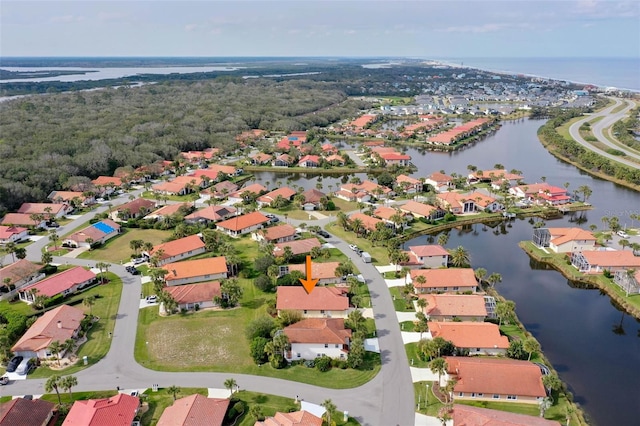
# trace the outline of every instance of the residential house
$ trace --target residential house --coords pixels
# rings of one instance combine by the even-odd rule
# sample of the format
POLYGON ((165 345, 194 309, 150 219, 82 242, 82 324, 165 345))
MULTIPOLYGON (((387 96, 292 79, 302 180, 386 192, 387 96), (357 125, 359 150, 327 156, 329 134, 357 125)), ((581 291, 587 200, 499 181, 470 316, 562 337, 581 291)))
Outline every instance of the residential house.
POLYGON ((284 253, 285 247, 289 247, 294 256, 306 254, 309 254, 313 248, 322 246, 317 238, 313 237, 313 238, 304 239, 300 240, 288 241, 280 243, 275 244, 273 252, 274 256, 282 256, 284 253))
POLYGON ((19 290, 19 299, 28 303, 32 303, 35 299, 34 292, 40 295, 50 298, 54 297, 58 295, 66 296, 75 292, 91 284, 95 281, 96 277, 94 273, 79 266, 77 266, 46 278, 42 280, 26 286, 19 290))
POLYGON ((286 413, 280 412, 276 412, 274 416, 265 418, 265 420, 256 422, 253 426, 322 426, 323 422, 322 418, 304 410, 286 413))
POLYGON ((217 199, 221 199, 225 198, 230 194, 239 190, 239 186, 232 182, 227 180, 216 183, 207 190, 200 193, 202 194, 208 192, 210 196, 217 199))
POLYGON ((430 268, 440 268, 448 266, 449 252, 440 245, 421 245, 419 246, 410 246, 408 253, 412 261, 414 259, 421 267, 430 268))
POLYGON ((386 166, 408 166, 411 160, 411 156, 406 154, 402 154, 397 152, 390 152, 388 153, 382 153, 378 154, 383 161, 386 166))
POLYGON ((242 215, 238 215, 230 219, 217 223, 217 229, 232 237, 238 237, 242 235, 256 231, 264 227, 271 220, 259 212, 254 212, 242 215))
POLYGON ((272 155, 260 152, 249 156, 249 163, 253 165, 261 165, 268 164, 272 161, 273 157, 272 155))
POLYGON ((560 422, 546 419, 541 417, 514 413, 498 410, 477 407, 468 405, 458 404, 453 404, 453 425, 456 426, 563 426, 560 422))
POLYGON ((123 186, 123 182, 120 178, 111 176, 98 176, 97 178, 91 181, 97 191, 99 195, 107 195, 111 194, 123 186))
POLYGON ((473 200, 478 211, 495 212, 504 210, 504 205, 495 198, 487 195, 481 192, 476 191, 466 195, 467 198, 473 200))
POLYGON ((515 186, 509 189, 510 194, 536 204, 560 205, 568 203, 571 201, 571 197, 567 195, 567 191, 566 189, 550 185, 546 183, 537 183, 525 185, 515 186))
POLYGON ((307 211, 321 209, 322 205, 321 200, 326 197, 326 194, 316 189, 311 188, 301 193, 305 200, 302 205, 302 209, 307 211))
POLYGON ((476 293, 478 289, 478 284, 473 269, 469 268, 449 268, 447 269, 426 269, 410 270, 409 275, 412 283, 417 294, 436 292, 469 292, 476 293), (427 281, 422 284, 416 281, 419 276, 423 276, 427 281))
POLYGON ((533 243, 539 247, 547 247, 551 250, 557 253, 571 253, 575 251, 592 251, 596 250, 596 243, 597 239, 594 237, 593 233, 576 227, 570 228, 542 228, 534 229, 533 243))
POLYGON ((413 194, 417 193, 422 192, 423 185, 421 181, 419 180, 403 174, 399 174, 396 178, 395 182, 397 187, 402 188, 402 190, 408 194, 413 194))
POLYGON ((34 228, 37 229, 46 227, 46 220, 43 216, 17 213, 6 213, 0 222, 1 225, 8 226, 14 226, 34 228))
MULTIPOLYGON (((312 262, 312 277, 319 280, 317 284, 322 285, 336 283, 341 281, 342 277, 336 276, 336 270, 340 263, 338 262, 312 262)), ((291 264, 289 265, 280 267, 282 274, 290 273, 292 271, 298 271, 306 275, 306 268, 305 264, 291 264)))
POLYGON ((209 308, 215 306, 214 298, 221 296, 220 286, 220 282, 215 281, 209 282, 200 282, 196 284, 188 284, 166 287, 165 291, 169 293, 177 303, 179 310, 193 310, 209 308))
POLYGON ((110 214, 111 219, 115 221, 125 221, 145 216, 156 208, 156 201, 149 200, 142 198, 138 198, 121 205, 114 209, 110 214))
POLYGON ((216 280, 228 278, 228 268, 225 256, 208 258, 193 260, 189 260, 178 262, 165 264, 162 269, 167 270, 164 279, 167 286, 174 286, 216 280))
POLYGON ((349 217, 349 221, 353 224, 353 222, 357 220, 361 221, 364 232, 371 232, 376 230, 376 225, 379 223, 383 223, 387 226, 385 222, 381 220, 365 214, 361 213, 354 213, 349 217))
POLYGON ((138 397, 120 393, 112 397, 100 399, 76 400, 72 406, 61 426, 131 426, 138 412, 140 405, 140 401, 138 397))
POLYGON ((66 237, 62 242, 62 246, 75 248, 82 247, 90 248, 93 244, 103 244, 110 239, 118 235, 121 231, 121 226, 109 219, 104 219, 91 225, 66 237))
POLYGON ((69 204, 41 203, 23 203, 17 211, 17 213, 29 215, 42 215, 46 219, 56 219, 64 216, 74 209, 69 204))
POLYGON ((193 176, 179 176, 170 181, 165 181, 152 185, 151 189, 157 194, 172 195, 185 195, 193 192, 197 189, 201 189, 207 186, 207 182, 193 176))
POLYGON ((216 426, 222 426, 230 403, 230 399, 212 398, 207 398, 205 395, 195 394, 175 400, 171 406, 165 408, 157 423, 157 426, 195 426, 199 425, 216 426))
POLYGON ((29 238, 29 230, 23 227, 9 226, 0 226, 0 244, 4 245, 5 244, 13 242, 19 242, 25 240, 29 238))
POLYGON ((272 166, 277 167, 289 167, 295 160, 293 157, 288 154, 284 153, 279 155, 273 160, 272 165, 272 166))
POLYGON ((282 187, 275 190, 269 192, 257 198, 256 202, 257 201, 260 206, 269 205, 279 197, 282 197, 284 200, 291 201, 297 192, 291 188, 287 187, 282 187))
POLYGON ((456 348, 470 351, 468 355, 504 355, 509 345, 509 340, 507 336, 501 335, 498 325, 487 322, 460 322, 456 321, 446 322, 442 322, 430 321, 428 324, 429 328, 429 332, 433 338, 440 337, 452 342, 456 348))
POLYGON ((338 152, 338 148, 333 145, 330 143, 324 143, 326 144, 322 144, 321 147, 322 153, 326 155, 335 154, 338 152))
POLYGON ((28 399, 19 397, 0 403, 0 426, 48 426, 52 420, 55 410, 55 404, 51 402, 40 399, 28 399))
POLYGON ((372 196, 368 193, 364 191, 355 189, 353 191, 342 189, 340 189, 334 193, 334 197, 335 196, 346 201, 355 202, 359 202, 366 203, 371 201, 372 196))
POLYGON ((370 114, 364 114, 351 122, 351 123, 348 125, 356 130, 361 130, 366 126, 373 123, 378 119, 378 115, 370 114))
MULTIPOLYGON (((366 180, 358 184, 350 183, 344 184, 340 187, 340 191, 335 194, 337 195, 343 191, 350 192, 356 195, 360 193, 368 194, 370 197, 367 199, 357 200, 364 202, 368 201, 371 197, 375 197, 381 199, 386 199, 396 194, 390 188, 383 186, 368 180, 366 180)), ((365 198, 360 196, 359 196, 356 198, 365 198)))
POLYGON ((415 218, 425 218, 431 220, 437 220, 445 217, 446 211, 438 207, 436 207, 415 201, 411 200, 404 204, 399 207, 402 212, 409 214, 415 218))
POLYGON ((539 366, 530 362, 503 358, 461 357, 444 357, 447 364, 447 373, 444 377, 445 382, 454 377, 457 381, 453 391, 454 400, 470 400, 489 401, 512 402, 538 404, 547 394, 542 382, 542 374, 539 366))
POLYGON ((614 283, 621 287, 627 294, 635 294, 640 293, 640 269, 631 269, 627 270, 619 270, 615 271, 614 278, 614 283))
POLYGON ((192 164, 205 164, 219 154, 220 150, 219 148, 208 148, 202 151, 193 151, 181 152, 180 155, 182 157, 192 164))
POLYGON ((306 155, 300 159, 298 163, 298 167, 311 168, 315 168, 319 167, 321 161, 319 156, 315 155, 306 155))
POLYGON ((340 166, 340 167, 345 165, 345 160, 343 156, 338 154, 330 154, 332 155, 328 155, 325 159, 326 162, 334 166, 340 166))
POLYGON ((51 200, 52 203, 59 204, 63 204, 74 205, 74 203, 78 203, 82 205, 88 205, 95 204, 95 197, 91 195, 84 195, 84 193, 79 191, 53 191, 48 195, 47 199, 51 200))
POLYGON ((288 224, 279 225, 259 230, 252 233, 252 239, 259 241, 264 241, 272 243, 281 243, 294 240, 297 234, 296 229, 292 226, 288 224))
POLYGON ((267 188, 260 184, 255 183, 245 187, 241 188, 236 191, 227 195, 229 203, 237 203, 245 201, 250 201, 258 198, 262 194, 267 193, 267 188))
POLYGON ((492 296, 474 295, 440 294, 428 293, 430 294, 419 294, 418 297, 426 300, 427 304, 423 311, 429 320, 436 321, 473 321, 482 322, 488 317, 495 317, 495 300, 492 296))
POLYGON ((206 225, 230 218, 235 216, 237 212, 236 208, 229 206, 217 206, 209 206, 194 212, 184 217, 184 222, 192 224, 197 223, 206 225))
POLYGON ((514 173, 510 173, 503 169, 495 169, 491 170, 478 170, 469 174, 467 179, 469 183, 486 182, 507 181, 510 187, 518 184, 524 177, 521 175, 514 173))
POLYGON ((152 220, 163 221, 165 218, 170 217, 175 215, 179 215, 183 216, 186 212, 189 212, 192 208, 192 204, 188 203, 177 203, 175 204, 169 204, 165 205, 154 211, 150 213, 143 218, 146 220, 152 220))
POLYGON ((283 332, 288 338, 291 345, 291 349, 284 354, 288 361, 304 359, 312 360, 324 355, 334 358, 345 359, 349 349, 351 334, 351 330, 344 328, 344 319, 340 318, 307 318, 284 328, 283 332))
POLYGON ((277 286, 276 307, 279 316, 283 310, 288 310, 300 312, 304 318, 346 318, 350 311, 349 306, 349 301, 346 288, 316 286, 309 294, 302 286, 277 286))
MULTIPOLYGON (((66 305, 62 305, 58 307, 46 312, 34 322, 19 340, 15 344, 11 349, 14 354, 26 358, 34 358, 45 359, 56 355, 48 349, 52 342, 57 341, 62 343, 69 339, 75 339, 78 335, 80 329, 80 325, 85 316, 84 312, 77 308, 66 305)), ((64 356, 64 350, 59 355, 60 357, 64 356)))
POLYGON ((595 251, 576 251, 572 253, 570 259, 573 266, 577 268, 580 272, 593 274, 602 273, 606 270, 612 273, 621 270, 636 269, 640 269, 640 257, 634 255, 632 251, 602 250, 595 251))
POLYGON ((425 184, 431 185, 435 190, 437 192, 445 192, 452 188, 453 188, 453 178, 445 174, 438 172, 434 172, 425 179, 425 184))
POLYGON ((464 195, 457 192, 445 192, 436 194, 436 199, 442 208, 448 210, 454 214, 462 214, 475 212, 477 208, 474 200, 464 195))
POLYGON ((216 164, 208 164, 207 168, 195 170, 191 175, 202 180, 208 179, 212 182, 218 182, 224 180, 226 180, 228 176, 236 176, 240 174, 241 170, 233 166, 216 164))
POLYGON ((451 145, 476 134, 485 128, 490 122, 490 120, 484 118, 480 118, 462 124, 431 137, 427 138, 427 143, 438 145, 451 145))
POLYGON ((192 235, 164 243, 154 246, 148 254, 149 259, 158 256, 158 266, 160 266, 189 258, 203 253, 206 251, 205 244, 198 235, 192 235))
POLYGON ((380 206, 373 211, 373 216, 382 220, 388 225, 393 228, 406 227, 406 223, 405 218, 407 214, 400 211, 400 210, 393 208, 384 206, 380 206), (394 219, 398 221, 399 222, 394 222, 394 219))
POLYGON ((2 286, 0 289, 0 294, 2 299, 11 299, 21 288, 34 283, 44 278, 45 274, 40 271, 41 267, 25 259, 19 259, 19 260, 0 269, 0 282, 2 286))
POLYGON ((265 130, 257 129, 253 129, 248 131, 244 131, 237 136, 236 137, 236 141, 243 143, 243 142, 250 141, 255 141, 266 136, 267 132, 265 130))

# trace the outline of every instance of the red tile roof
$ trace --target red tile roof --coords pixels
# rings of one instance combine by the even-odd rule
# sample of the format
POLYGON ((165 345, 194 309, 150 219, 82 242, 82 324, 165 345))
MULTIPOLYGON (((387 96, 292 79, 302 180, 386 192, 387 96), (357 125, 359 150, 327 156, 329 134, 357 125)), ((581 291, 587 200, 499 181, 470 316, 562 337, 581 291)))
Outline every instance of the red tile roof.
POLYGON ((411 177, 403 174, 396 176, 396 182, 399 184, 405 182, 411 185, 419 185, 421 184, 420 180, 411 177))
POLYGON ((417 246, 409 246, 409 250, 415 254, 416 256, 423 257, 440 256, 444 256, 449 255, 448 251, 444 249, 441 245, 421 245, 417 246))
POLYGON ((480 295, 465 295, 443 294, 422 294, 417 296, 428 301, 424 312, 429 316, 446 316, 451 317, 456 316, 460 317, 467 316, 486 317, 487 313, 484 296, 480 295))
POLYGON ((542 374, 540 368, 531 362, 500 358, 460 357, 444 357, 448 367, 448 373, 456 376, 458 380, 454 388, 454 392, 476 393, 525 396, 530 397, 546 397, 546 392, 542 383, 542 374))
POLYGON ((78 266, 55 275, 49 277, 21 289, 22 292, 28 292, 33 290, 37 290, 39 295, 43 295, 48 297, 52 297, 79 284, 95 279, 96 275, 92 272, 81 267, 78 266))
POLYGON ((37 273, 40 268, 41 267, 25 259, 21 259, 13 263, 5 266, 0 269, 0 283, 5 283, 5 279, 9 278, 10 279, 9 283, 12 284, 27 278, 37 273))
POLYGON ((275 416, 271 417, 267 417, 264 421, 259 421, 254 424, 254 426, 322 426, 323 422, 322 419, 304 410, 288 413, 276 412, 275 416))
POLYGON ((351 330, 344 328, 344 319, 338 318, 309 318, 300 321, 284 328, 284 332, 291 343, 347 344, 347 338, 351 338, 351 330))
POLYGON ((108 186, 119 187, 122 185, 122 181, 120 178, 116 177, 102 176, 100 176, 93 180, 92 179, 92 183, 97 186, 108 186))
POLYGON ((374 121, 377 117, 377 115, 369 114, 364 114, 351 122, 350 125, 357 128, 362 128, 368 124, 374 121))
POLYGON ((453 424, 456 426, 562 426, 559 422, 545 419, 540 417, 514 413, 465 405, 459 404, 453 405, 453 424))
MULTIPOLYGON (((277 286, 277 301, 276 308, 279 310, 308 310, 317 311, 321 310, 330 311, 346 311, 349 307, 349 300, 344 289, 340 289, 335 287, 316 287, 309 293, 301 286, 277 286)), ((318 278, 314 275, 313 278, 318 278)))
POLYGON ((578 240, 595 241, 597 240, 591 232, 580 228, 574 227, 572 228, 548 228, 548 230, 551 235, 551 242, 557 246, 566 243, 566 242, 578 240))
POLYGON ((462 287, 466 289, 475 288, 478 284, 475 277, 473 269, 469 268, 450 268, 446 269, 427 269, 411 270, 410 274, 414 287, 419 288, 425 288, 436 289, 446 287, 450 288, 457 287, 462 287), (417 276, 424 276, 426 279, 426 283, 421 285, 415 281, 417 276))
POLYGON ((414 213, 421 216, 425 217, 429 217, 433 212, 437 210, 437 208, 426 204, 411 200, 404 204, 405 205, 400 206, 400 210, 409 213, 414 213))
POLYGON ((178 304, 197 303, 208 301, 212 301, 215 296, 220 296, 220 283, 216 281, 211 282, 205 282, 194 284, 187 284, 183 285, 166 287, 164 290, 170 294, 178 304))
POLYGON ((640 268, 640 257, 634 255, 632 251, 617 251, 604 250, 600 251, 583 251, 582 254, 587 261, 592 266, 598 266, 602 268, 611 267, 617 267, 640 268))
POLYGON ((302 194, 305 198, 305 203, 310 203, 317 204, 319 203, 321 198, 326 197, 326 194, 316 189, 312 189, 305 190, 302 194))
POLYGON ((259 212, 253 212, 248 214, 236 216, 232 218, 218 223, 217 226, 221 228, 226 229, 233 231, 240 231, 244 229, 263 224, 267 223, 271 220, 259 212))
POLYGON ((30 214, 14 213, 8 213, 2 218, 1 225, 15 225, 32 226, 37 225, 43 221, 36 222, 32 219, 30 214))
POLYGON ((28 228, 9 226, 0 226, 0 240, 8 239, 12 236, 18 234, 18 235, 25 232, 26 231, 28 231, 28 228))
POLYGON ((509 341, 507 337, 500 334, 499 327, 495 324, 484 322, 432 322, 428 323, 430 331, 433 337, 441 337, 451 342, 458 348, 483 348, 506 349, 509 347, 509 341))
POLYGON ((36 399, 30 400, 22 398, 16 398, 0 404, 0 426, 33 426, 46 425, 53 414, 55 406, 53 403, 40 399, 36 399))
POLYGON ((313 248, 318 247, 322 247, 318 239, 314 237, 315 238, 311 238, 300 240, 289 241, 275 244, 274 255, 278 256, 284 253, 284 247, 290 247, 294 255, 310 253, 313 248))
POLYGON ((396 161, 407 160, 405 161, 411 160, 411 156, 409 155, 399 153, 395 152, 390 152, 388 153, 381 153, 379 154, 382 159, 386 161, 396 161))
POLYGON ((229 399, 208 398, 199 394, 195 394, 182 398, 178 399, 170 406, 165 409, 158 421, 157 426, 221 426, 224 420, 230 401, 229 399))
POLYGON ((170 216, 179 212, 181 208, 189 208, 191 204, 187 203, 178 203, 174 204, 168 204, 148 214, 145 218, 152 217, 150 216, 157 217, 165 217, 170 216))
POLYGON ((236 213, 236 208, 229 206, 209 206, 199 210, 198 210, 186 216, 185 215, 185 220, 196 220, 203 219, 212 221, 216 221, 221 220, 227 217, 236 213))
POLYGON ((213 180, 217 179, 219 173, 221 172, 227 175, 234 175, 237 170, 234 166, 221 165, 217 164, 209 164, 206 169, 198 169, 191 174, 196 177, 206 176, 213 180))
POLYGON ((75 401, 61 426, 131 426, 141 401, 136 397, 124 394, 119 394, 110 398, 82 400, 75 401))
MULTIPOLYGON (((336 277, 335 272, 336 268, 339 266, 340 262, 312 262, 312 277, 314 278, 323 279, 334 278, 336 277)), ((289 271, 297 270, 306 274, 306 264, 290 264, 289 267, 289 271)))
POLYGON ((375 218, 371 216, 366 215, 362 213, 353 213, 348 219, 352 222, 357 219, 361 220, 364 227, 365 228, 371 231, 375 231, 377 223, 384 223, 379 219, 375 218))
POLYGON ((121 212, 128 208, 130 215, 139 215, 144 208, 147 212, 152 211, 156 205, 156 201, 149 200, 142 198, 138 198, 122 205, 118 206, 115 210, 121 212))
POLYGON ((50 214, 52 215, 56 215, 67 208, 64 204, 47 203, 23 203, 19 209, 18 209, 17 213, 28 214, 42 214, 46 215, 50 214), (50 209, 50 213, 47 213, 46 209, 50 209))
POLYGON ((283 224, 271 227, 259 231, 264 237, 268 241, 275 241, 279 239, 294 236, 296 233, 296 229, 292 226, 288 224, 283 224))
POLYGON ((63 305, 46 312, 30 327, 12 348, 12 352, 21 351, 31 351, 36 352, 47 347, 54 341, 58 341, 62 343, 66 340, 72 338, 76 330, 80 328, 80 323, 85 316, 82 310, 67 305, 63 305), (60 327, 57 325, 60 321, 60 327))
POLYGON ((257 201, 264 203, 269 203, 275 200, 279 196, 287 200, 291 200, 294 195, 296 195, 296 191, 291 188, 287 187, 283 187, 269 192, 259 197, 257 201))
POLYGON ((193 260, 187 260, 179 262, 170 263, 163 266, 162 269, 166 270, 165 281, 169 282, 175 280, 180 280, 186 278, 225 273, 228 271, 227 267, 226 258, 223 256, 217 257, 193 260))
POLYGON ((148 255, 152 256, 162 249, 161 259, 165 259, 179 255, 188 253, 188 252, 205 248, 205 244, 198 235, 193 235, 160 244, 153 247, 148 255))

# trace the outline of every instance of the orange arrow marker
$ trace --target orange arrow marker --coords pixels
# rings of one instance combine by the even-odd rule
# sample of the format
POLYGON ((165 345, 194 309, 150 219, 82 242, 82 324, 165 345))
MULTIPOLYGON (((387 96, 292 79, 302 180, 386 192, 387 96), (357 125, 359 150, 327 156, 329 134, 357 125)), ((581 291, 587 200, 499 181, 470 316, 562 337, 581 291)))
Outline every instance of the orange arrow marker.
POLYGON ((306 279, 300 278, 300 281, 309 295, 316 285, 319 279, 312 279, 312 265, 311 256, 307 254, 306 259, 306 279))

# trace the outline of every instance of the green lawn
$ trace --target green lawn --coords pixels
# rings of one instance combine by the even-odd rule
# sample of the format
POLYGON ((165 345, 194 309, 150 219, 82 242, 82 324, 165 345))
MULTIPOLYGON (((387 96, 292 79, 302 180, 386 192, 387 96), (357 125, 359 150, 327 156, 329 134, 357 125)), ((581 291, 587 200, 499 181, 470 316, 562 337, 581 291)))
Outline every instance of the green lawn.
POLYGON ((392 296, 394 305, 396 311, 403 312, 415 312, 415 308, 414 308, 413 304, 408 304, 405 299, 401 291, 402 287, 390 287, 389 290, 392 296))
POLYGON ((415 403, 418 408, 417 412, 433 417, 437 417, 440 409, 444 406, 435 396, 432 391, 434 382, 429 382, 424 381, 420 382, 414 382, 413 386, 414 388, 414 395, 415 403))
MULTIPOLYGON (((199 193, 192 193, 185 195, 164 195, 160 196, 156 195, 153 191, 145 191, 141 194, 141 198, 144 198, 157 201, 161 198, 171 201, 188 202, 197 200, 199 197, 199 193)), ((162 201, 159 202, 158 207, 162 206, 162 201)))
MULTIPOLYGON (((536 404, 504 402, 490 401, 473 401, 457 400, 456 403, 479 407, 528 415, 538 417, 540 413, 539 406, 536 404)), ((554 395, 554 403, 545 413, 544 419, 553 420, 566 424, 566 408, 569 402, 564 395, 554 395)), ((571 425, 586 424, 580 421, 576 413, 572 418, 571 425)))
MULTIPOLYGON (((122 281, 115 275, 109 272, 108 277, 110 282, 104 285, 100 285, 92 288, 81 294, 72 297, 66 301, 67 303, 74 300, 82 299, 93 295, 97 297, 94 305, 91 310, 93 315, 101 319, 94 324, 87 334, 88 341, 79 348, 77 355, 80 360, 74 365, 62 370, 52 370, 48 367, 42 366, 36 369, 29 377, 32 378, 41 378, 48 377, 55 374, 72 374, 87 367, 81 361, 84 356, 88 356, 88 366, 94 364, 106 355, 110 347, 110 341, 109 333, 113 333, 118 308, 122 289, 122 281)), ((82 309, 88 314, 89 308, 81 304, 77 304, 76 307, 82 309)))
POLYGON ((405 345, 405 349, 410 366, 418 368, 429 368, 429 362, 423 361, 419 358, 418 353, 417 343, 409 343, 405 345), (413 359, 413 365, 411 363, 413 359))
POLYGON ((306 211, 302 210, 292 204, 280 209, 278 209, 264 206, 261 211, 275 214, 288 217, 287 218, 306 221, 310 222, 318 219, 310 214, 306 211))
POLYGON ((326 226, 326 230, 330 233, 338 237, 351 244, 354 244, 364 251, 369 253, 372 257, 372 262, 377 265, 388 265, 389 261, 386 247, 377 246, 373 246, 369 240, 361 237, 357 237, 355 233, 346 231, 335 223, 331 223, 326 226))
POLYGON ((151 243, 155 245, 159 244, 171 236, 171 231, 148 229, 124 228, 124 232, 120 235, 111 239, 99 248, 82 253, 78 257, 84 259, 88 259, 113 263, 126 262, 130 260, 133 252, 129 245, 132 240, 140 240, 151 243))

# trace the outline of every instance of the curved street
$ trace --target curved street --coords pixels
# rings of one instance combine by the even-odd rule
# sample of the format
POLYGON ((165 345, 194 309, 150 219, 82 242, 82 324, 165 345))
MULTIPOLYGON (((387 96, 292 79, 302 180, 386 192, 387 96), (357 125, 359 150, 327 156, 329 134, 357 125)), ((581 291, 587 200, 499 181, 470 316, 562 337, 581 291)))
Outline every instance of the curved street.
POLYGON ((596 147, 584 139, 580 134, 579 128, 585 123, 590 122, 599 117, 604 117, 590 127, 595 137, 602 143, 611 148, 624 152, 626 156, 640 161, 640 155, 630 150, 615 144, 608 140, 603 133, 604 129, 623 119, 634 106, 633 102, 615 98, 615 104, 601 111, 587 116, 571 125, 569 129, 570 136, 576 141, 587 149, 595 152, 607 158, 626 165, 633 168, 639 169, 640 165, 623 157, 610 154, 596 147), (623 104, 626 103, 626 107, 615 113, 611 112, 623 104))
MULTIPOLYGON (((224 388, 223 381, 233 377, 241 389, 293 398, 298 394, 302 399, 319 404, 330 397, 337 406, 338 410, 346 411, 364 425, 411 425, 415 424, 414 392, 407 358, 392 300, 384 279, 372 264, 366 264, 339 238, 332 236, 328 241, 350 258, 366 279, 369 286, 381 353, 382 365, 381 372, 371 381, 357 388, 340 390, 323 388, 306 384, 268 377, 222 373, 161 372, 147 369, 135 361, 134 352, 141 288, 141 278, 129 274, 121 264, 111 264, 110 270, 122 279, 123 289, 111 344, 108 354, 96 364, 74 374, 79 379, 74 391, 90 391, 110 389, 136 389, 149 388, 154 384, 164 387, 175 385, 182 387, 224 388)), ((15 381, 1 389, 3 395, 43 394, 45 379, 30 379, 22 381, 15 381)), ((105 211, 108 207, 102 206, 58 229, 58 235, 64 235, 87 221, 96 214, 105 211)), ((42 248, 49 242, 47 238, 42 238, 27 247, 27 259, 40 262, 42 248)), ((53 262, 87 266, 95 266, 95 261, 63 257, 56 257, 53 262)), ((331 217, 315 221, 314 225, 324 226, 336 218, 331 217)), ((124 196, 112 201, 113 206, 129 201, 124 196)), ((141 190, 125 194, 139 196, 141 190)))

